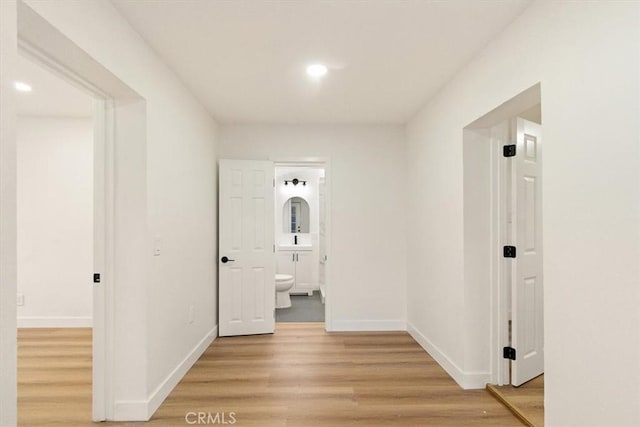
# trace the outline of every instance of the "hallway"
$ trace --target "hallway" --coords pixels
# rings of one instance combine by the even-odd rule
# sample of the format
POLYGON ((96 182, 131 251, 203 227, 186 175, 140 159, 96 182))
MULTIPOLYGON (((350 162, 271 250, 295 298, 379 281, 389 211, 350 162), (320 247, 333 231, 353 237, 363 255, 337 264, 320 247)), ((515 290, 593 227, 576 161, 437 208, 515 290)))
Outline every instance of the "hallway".
MULTIPOLYGON (((406 332, 344 333, 326 333, 320 323, 278 323, 275 335, 217 338, 166 400, 148 424, 166 426, 188 425, 185 416, 191 422, 201 413, 225 418, 229 423, 232 412, 237 425, 284 426, 398 425, 481 426, 518 426, 522 424, 509 411, 484 390, 463 391, 406 332)), ((73 426, 90 425, 90 348, 90 329, 24 329, 19 331, 19 425, 58 425, 73 426)), ((138 423, 106 423, 110 425, 142 425, 138 423)))

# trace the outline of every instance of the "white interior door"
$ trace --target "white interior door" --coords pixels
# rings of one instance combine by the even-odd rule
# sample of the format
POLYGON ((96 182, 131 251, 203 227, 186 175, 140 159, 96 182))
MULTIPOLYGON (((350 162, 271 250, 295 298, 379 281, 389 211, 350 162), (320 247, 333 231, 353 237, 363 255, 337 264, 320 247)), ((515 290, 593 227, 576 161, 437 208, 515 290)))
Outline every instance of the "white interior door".
POLYGON ((516 155, 513 159, 512 175, 512 238, 516 247, 516 257, 513 261, 512 276, 512 346, 516 351, 516 357, 511 366, 511 384, 518 386, 543 373, 544 368, 543 327, 542 227, 541 146, 541 126, 518 117, 516 124, 516 155))
POLYGON ((234 160, 220 160, 219 233, 219 336, 225 336, 273 333, 275 324, 275 255, 273 251, 274 246, 274 164, 268 161, 234 160))

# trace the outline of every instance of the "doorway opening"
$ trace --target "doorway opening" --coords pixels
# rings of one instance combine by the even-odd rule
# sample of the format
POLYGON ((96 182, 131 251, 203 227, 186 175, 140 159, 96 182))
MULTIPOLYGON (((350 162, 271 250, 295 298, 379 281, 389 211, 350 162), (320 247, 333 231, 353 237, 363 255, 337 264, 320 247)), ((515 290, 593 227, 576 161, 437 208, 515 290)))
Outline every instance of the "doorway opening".
POLYGON ((84 361, 92 359, 93 300, 92 277, 94 270, 93 183, 94 161, 94 96, 53 73, 20 50, 17 65, 17 75, 25 90, 16 92, 18 112, 16 124, 17 170, 17 308, 19 421, 26 412, 43 397, 57 398, 66 381, 73 381, 83 392, 74 397, 77 421, 89 421, 92 416, 91 388, 92 364, 84 361), (59 367, 62 363, 70 376, 55 383, 36 381, 59 367))
POLYGON ((295 284, 297 267, 301 269, 299 285, 295 293, 323 299, 325 328, 330 329, 330 300, 331 302, 329 253, 330 247, 330 172, 328 160, 310 159, 288 161, 220 159, 219 163, 219 279, 218 283, 219 303, 219 336, 231 336, 274 333, 275 329, 277 304, 282 307, 291 305, 289 291, 295 284), (277 256, 281 254, 279 278, 276 274, 277 256), (318 284, 312 283, 313 270, 317 271, 318 284), (280 292, 276 292, 276 282, 280 282, 280 292), (281 175, 276 180, 276 166, 281 175), (323 211, 322 226, 320 215, 323 211))
POLYGON ((17 144, 18 278, 18 327, 92 327, 92 299, 90 279, 93 273, 93 175, 94 101, 92 97, 23 56, 18 56, 18 79, 33 88, 27 92, 18 92, 17 144))
MULTIPOLYGON (((74 354, 74 361, 90 359, 91 363, 81 363, 69 367, 86 387, 78 404, 80 421, 104 419, 106 391, 105 387, 106 367, 99 356, 105 351, 104 332, 105 324, 99 316, 105 300, 96 294, 94 271, 104 271, 98 267, 105 252, 104 223, 98 219, 104 217, 105 182, 96 175, 105 171, 105 158, 102 151, 106 142, 105 95, 64 66, 51 59, 31 44, 21 40, 18 51, 18 72, 32 90, 18 95, 17 142, 17 265, 18 272, 17 293, 17 318, 20 368, 18 378, 19 395, 35 395, 38 399, 51 392, 54 396, 60 392, 49 385, 50 392, 42 385, 30 380, 33 375, 54 370, 58 367, 49 347, 58 342, 63 343, 58 349, 63 353, 74 354)), ((23 411, 28 412, 29 402, 21 398, 19 402, 19 420, 23 411)))
MULTIPOLYGON (((538 83, 465 127, 463 143, 464 167, 465 288, 471 298, 478 301, 477 311, 489 326, 489 334, 478 338, 477 346, 488 347, 489 383, 498 386, 518 387, 535 378, 542 382, 544 366, 542 227, 542 138, 541 91, 538 83), (487 308, 486 314, 482 314, 482 306, 487 308)), ((543 387, 537 387, 536 406, 543 407, 543 387)))
MULTIPOLYGON (((132 353, 133 345, 123 345, 123 337, 115 334, 116 330, 132 329, 121 302, 127 300, 127 292, 133 292, 146 284, 131 279, 122 265, 131 251, 129 242, 121 238, 116 241, 116 230, 122 235, 127 235, 125 228, 132 217, 121 215, 123 203, 115 203, 129 195, 129 188, 143 182, 145 164, 139 156, 129 154, 137 149, 143 154, 146 142, 146 112, 144 99, 23 2, 17 2, 18 50, 20 54, 93 98, 93 136, 90 142, 92 154, 88 161, 89 184, 92 204, 90 210, 91 249, 90 253, 91 270, 84 283, 91 294, 91 334, 83 342, 89 353, 90 367, 88 398, 91 411, 82 421, 98 421, 130 418, 118 404, 118 385, 125 377, 128 385, 134 380, 143 379, 144 372, 122 372, 128 365, 118 362, 132 353), (116 146, 129 149, 126 163, 116 146), (116 178, 130 184, 115 188, 116 178), (116 270, 119 274, 115 281, 116 270)), ((25 295, 24 308, 36 300, 25 295)), ((87 321, 80 315, 68 323, 87 321)), ((73 403, 63 402, 62 406, 73 407, 73 403)), ((73 217, 74 212, 68 212, 66 220, 73 217)), ((45 374, 57 375, 55 369, 45 374)), ((67 156, 63 161, 76 161, 67 156)), ((48 206, 39 206, 46 213, 48 206)), ((33 93, 41 89, 33 86, 33 93)), ((81 302, 75 301, 76 309, 81 302)), ((57 202, 54 197, 49 203, 57 202)))
POLYGON ((327 246, 326 207, 326 183, 325 168, 321 165, 296 165, 275 163, 275 210, 274 214, 275 224, 276 282, 276 301, 275 310, 276 322, 325 322, 325 311, 327 246))

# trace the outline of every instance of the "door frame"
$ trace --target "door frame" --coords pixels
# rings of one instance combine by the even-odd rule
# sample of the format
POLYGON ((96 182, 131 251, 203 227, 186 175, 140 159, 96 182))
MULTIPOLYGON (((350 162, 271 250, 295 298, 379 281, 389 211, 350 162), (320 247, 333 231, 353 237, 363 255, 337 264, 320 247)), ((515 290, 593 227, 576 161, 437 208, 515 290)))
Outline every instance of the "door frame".
POLYGON ((107 349, 113 348, 113 332, 114 328, 112 312, 114 305, 112 279, 114 275, 114 153, 115 139, 114 102, 110 96, 88 81, 26 41, 18 39, 18 53, 91 96, 95 99, 93 119, 94 128, 93 137, 93 239, 93 256, 94 272, 102 274, 100 284, 93 284, 92 294, 92 421, 104 421, 107 417, 107 403, 112 389, 111 380, 113 372, 113 363, 109 358, 107 349))
POLYGON ((269 160, 273 161, 275 167, 296 167, 319 168, 324 169, 325 177, 325 207, 326 249, 327 259, 325 262, 325 301, 324 305, 325 315, 325 331, 333 331, 332 314, 332 289, 331 291, 332 280, 331 269, 332 271, 331 252, 331 189, 332 185, 331 162, 329 157, 286 157, 270 156, 269 160))
POLYGON ((489 267, 489 273, 486 277, 488 282, 481 283, 483 291, 489 292, 488 310, 489 320, 488 348, 489 358, 489 370, 484 380, 492 384, 504 385, 510 383, 510 362, 503 358, 503 347, 509 346, 509 314, 511 307, 511 285, 510 264, 502 256, 503 246, 507 244, 508 232, 506 220, 507 185, 506 178, 510 172, 510 168, 504 158, 502 146, 511 143, 512 134, 515 139, 515 130, 510 123, 516 124, 514 118, 538 105, 543 109, 541 83, 538 82, 511 97, 464 127, 463 131, 472 131, 478 143, 485 144, 489 152, 483 167, 488 168, 488 219, 489 225, 483 249, 489 252, 488 260, 483 258, 482 262, 489 267))
MULTIPOLYGON (((511 385, 511 362, 503 357, 502 351, 504 347, 511 346, 511 325, 513 305, 512 296, 513 288, 512 266, 511 261, 502 256, 502 247, 514 241, 511 234, 515 232, 508 223, 508 207, 514 205, 511 199, 513 180, 513 162, 506 160, 502 153, 502 146, 515 143, 517 136, 517 119, 519 115, 515 115, 495 125, 492 129, 502 126, 502 133, 498 136, 492 134, 488 137, 491 148, 490 170, 491 200, 491 223, 490 227, 491 243, 491 279, 492 309, 491 316, 492 320, 491 331, 491 383, 498 385, 511 385)), ((544 277, 544 263, 541 270, 544 277)))
POLYGON ((492 357, 492 383, 499 385, 510 384, 510 360, 504 359, 501 352, 502 348, 510 345, 509 334, 509 328, 511 303, 511 281, 510 266, 502 255, 502 247, 508 243, 509 229, 507 225, 508 181, 511 177, 508 163, 502 155, 502 147, 511 139, 512 126, 511 119, 506 119, 506 135, 499 137, 490 135, 491 157, 491 179, 491 259, 492 307, 492 357))
POLYGON ((116 162, 116 146, 134 144, 136 148, 147 142, 142 137, 146 128, 145 100, 108 69, 88 54, 45 19, 23 2, 17 1, 17 38, 19 52, 38 62, 51 71, 97 99, 94 122, 94 242, 94 268, 101 268, 95 273, 101 273, 101 281, 99 285, 92 283, 91 277, 87 278, 88 285, 93 287, 93 344, 92 419, 96 421, 113 420, 121 410, 116 401, 115 385, 123 368, 115 364, 116 351, 122 348, 115 333, 117 307, 115 287, 120 283, 128 282, 126 272, 116 281, 116 275, 119 271, 118 254, 128 248, 116 240, 118 230, 123 226, 121 217, 117 216, 117 200, 125 190, 116 190, 116 177, 125 174, 138 165, 120 164, 116 162))
MULTIPOLYGON (((141 229, 140 223, 145 219, 146 211, 131 217, 121 215, 116 202, 130 195, 127 186, 115 186, 118 179, 130 180, 144 190, 140 168, 147 168, 142 158, 146 145, 146 100, 118 77, 108 68, 89 54, 23 1, 18 0, 8 11, 15 11, 16 27, 16 41, 21 53, 34 56, 52 70, 101 100, 96 107, 96 113, 103 122, 96 130, 103 139, 97 138, 93 141, 98 147, 94 159, 99 161, 95 170, 103 171, 103 184, 97 193, 97 204, 103 203, 102 211, 104 259, 101 282, 99 288, 92 284, 91 277, 87 278, 88 285, 94 288, 94 334, 93 350, 96 354, 97 370, 94 390, 92 419, 99 421, 106 419, 140 417, 127 410, 129 406, 116 401, 116 385, 126 379, 127 384, 136 381, 142 384, 145 379, 144 372, 128 372, 123 364, 117 363, 115 358, 129 348, 121 344, 122 339, 114 333, 116 322, 128 322, 128 316, 121 317, 116 297, 123 292, 117 293, 114 288, 119 285, 124 289, 139 289, 143 286, 138 277, 121 268, 124 263, 121 251, 125 252, 130 248, 118 236, 133 227, 141 229), (116 160, 119 146, 131 146, 137 157, 128 162, 116 160), (105 321, 100 328, 101 318, 105 321), (95 289, 103 289, 98 294, 95 289)), ((0 204, 8 213, 9 219, 4 223, 15 230, 15 225, 11 217, 16 211, 9 206, 15 205, 15 192, 8 191, 8 196, 0 204)), ((15 268, 15 247, 4 252, 3 259, 11 269, 15 268)), ((12 283, 7 283, 15 301, 17 291, 14 273, 9 272, 12 283)), ((16 315, 11 319, 2 318, 3 325, 15 331, 16 315)), ((9 168, 9 183, 12 178, 10 169, 15 169, 15 156, 2 163, 9 168)), ((18 48, 7 51, 7 62, 12 63, 16 60, 18 48)), ((15 357, 2 368, 15 374, 15 357)), ((8 399, 15 400, 15 386, 5 394, 8 399)), ((9 123, 11 133, 15 128, 15 115, 9 123)), ((14 418, 16 410, 12 410, 2 417, 14 418)), ((10 338, 15 354, 15 339, 10 338)), ((10 149, 15 140, 8 143, 10 149)))

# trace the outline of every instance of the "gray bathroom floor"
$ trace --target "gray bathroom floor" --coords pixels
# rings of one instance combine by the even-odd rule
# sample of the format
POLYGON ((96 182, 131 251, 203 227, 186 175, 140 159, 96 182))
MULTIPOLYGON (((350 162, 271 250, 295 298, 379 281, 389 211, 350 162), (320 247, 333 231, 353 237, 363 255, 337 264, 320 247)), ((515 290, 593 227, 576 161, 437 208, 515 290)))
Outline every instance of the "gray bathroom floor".
POLYGON ((316 291, 313 296, 301 295, 291 295, 292 306, 290 308, 282 309, 276 309, 276 322, 324 322, 324 306, 321 301, 320 292, 316 291))

